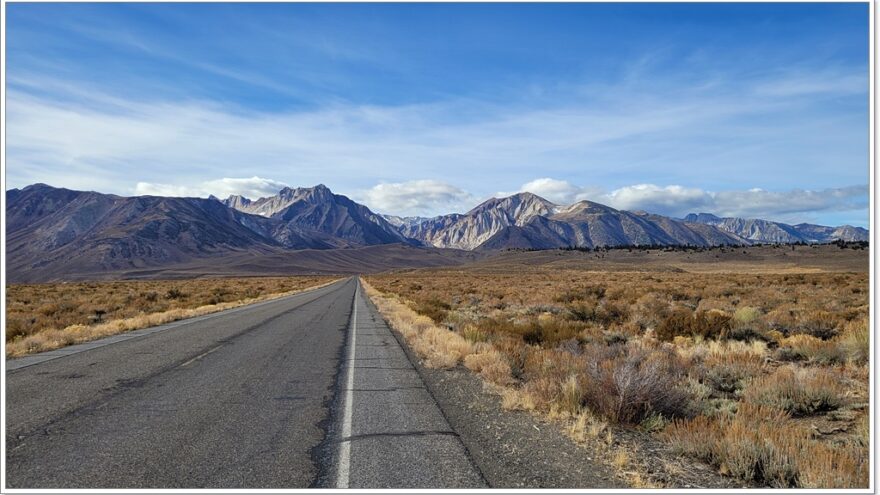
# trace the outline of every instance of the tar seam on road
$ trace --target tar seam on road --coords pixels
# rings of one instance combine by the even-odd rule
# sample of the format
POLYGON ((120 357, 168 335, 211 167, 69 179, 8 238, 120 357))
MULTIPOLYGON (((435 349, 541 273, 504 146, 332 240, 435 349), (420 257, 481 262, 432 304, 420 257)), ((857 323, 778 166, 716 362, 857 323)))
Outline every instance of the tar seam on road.
POLYGON ((359 283, 356 283, 356 287, 352 312, 347 371, 347 382, 345 394, 345 400, 343 416, 342 435, 343 440, 340 444, 340 451, 338 459, 337 484, 337 488, 348 488, 350 473, 350 464, 352 425, 354 376, 355 370, 354 364, 357 327, 357 307, 359 288, 359 283))
POLYGON ((183 363, 178 367, 185 367, 202 358, 220 349, 224 345, 221 344, 183 363))

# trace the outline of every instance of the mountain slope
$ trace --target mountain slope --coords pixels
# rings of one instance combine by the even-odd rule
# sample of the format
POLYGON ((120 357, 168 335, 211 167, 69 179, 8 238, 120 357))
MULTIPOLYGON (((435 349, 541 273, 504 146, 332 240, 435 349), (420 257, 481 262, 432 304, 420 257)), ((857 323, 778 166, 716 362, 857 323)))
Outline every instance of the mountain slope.
POLYGON ((405 225, 400 229, 403 234, 432 246, 438 247, 471 250, 476 248, 507 226, 522 226, 536 216, 545 216, 551 214, 557 209, 557 205, 531 193, 520 193, 504 198, 493 198, 479 205, 464 215, 455 214, 436 217, 415 225, 405 225))
POLYGON ((830 227, 808 224, 789 225, 784 223, 758 219, 749 219, 734 217, 720 217, 707 213, 690 214, 684 218, 685 221, 711 225, 754 242, 767 243, 825 243, 839 240, 850 241, 867 241, 870 235, 866 229, 846 225, 838 227, 830 227))
MULTIPOLYGON (((27 279, 32 274, 60 274, 76 271, 97 271, 173 263, 234 252, 271 253, 281 248, 279 244, 259 232, 261 219, 232 210, 214 200, 194 198, 171 198, 147 196, 129 198, 92 192, 71 191, 38 184, 7 196, 7 273, 10 279, 27 279)), ((312 247, 311 243, 304 243, 302 247, 312 247)))
POLYGON ((284 188, 277 195, 252 201, 240 196, 231 196, 222 203, 241 212, 263 216, 274 221, 270 236, 278 242, 288 247, 292 245, 291 239, 297 240, 301 238, 317 239, 331 247, 351 247, 412 242, 384 218, 345 196, 334 194, 324 184, 309 188, 284 188))
POLYGON ((481 250, 517 248, 532 248, 541 249, 561 247, 586 247, 632 245, 681 245, 708 246, 726 244, 748 244, 744 239, 705 225, 684 223, 667 217, 640 212, 623 211, 589 201, 583 201, 560 209, 552 215, 534 217, 523 226, 510 226, 494 235, 480 246, 481 250))
MULTIPOLYGON (((207 266, 222 259, 257 257, 267 259, 294 250, 348 248, 388 245, 401 245, 486 251, 513 248, 537 249, 631 245, 741 245, 765 242, 820 242, 868 240, 868 230, 849 226, 831 227, 808 224, 791 225, 758 219, 721 218, 707 213, 692 214, 681 220, 643 212, 629 212, 586 200, 563 207, 530 193, 490 199, 464 214, 450 214, 427 219, 379 215, 344 196, 335 194, 323 185, 307 188, 284 188, 275 196, 253 200, 236 195, 226 199, 172 198, 151 196, 129 197, 56 188, 42 184, 6 191, 7 275, 11 282, 96 277, 103 273, 127 273, 176 265, 207 266)), ((349 264, 357 255, 345 256, 349 264)), ((320 255, 320 259, 331 260, 335 257, 320 255)))

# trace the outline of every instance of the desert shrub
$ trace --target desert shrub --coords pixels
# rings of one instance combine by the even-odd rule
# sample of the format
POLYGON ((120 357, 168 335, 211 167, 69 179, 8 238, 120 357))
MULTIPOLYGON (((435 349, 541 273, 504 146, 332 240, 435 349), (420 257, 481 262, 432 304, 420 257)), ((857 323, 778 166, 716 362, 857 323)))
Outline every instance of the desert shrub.
POLYGON ((761 314, 759 309, 749 306, 744 306, 739 308, 734 312, 733 321, 735 325, 747 325, 755 323, 760 318, 761 314))
POLYGON ((464 359, 464 365, 470 370, 480 374, 486 381, 498 385, 508 385, 514 382, 511 372, 510 366, 502 354, 494 350, 488 350, 483 352, 468 354, 464 359))
POLYGON ((445 320, 451 307, 449 304, 435 298, 419 301, 415 306, 415 311, 430 318, 435 322, 439 323, 445 320))
POLYGON ((165 298, 167 299, 174 300, 179 299, 185 297, 185 295, 180 289, 176 288, 171 288, 166 291, 165 298))
POLYGON ((520 339, 509 336, 494 340, 493 345, 502 355, 506 361, 510 369, 511 376, 516 380, 520 380, 524 379, 526 362, 531 352, 530 348, 524 344, 520 339))
POLYGON ((724 432, 723 426, 727 423, 701 415, 687 420, 675 420, 668 424, 662 433, 661 437, 670 443, 674 452, 680 454, 687 454, 712 464, 718 464, 719 445, 723 442, 724 432))
POLYGON ((603 334, 603 337, 605 344, 610 346, 624 344, 628 341, 628 337, 625 333, 618 331, 610 331, 603 334))
POLYGON ((255 286, 268 287, 266 295, 281 293, 331 280, 331 277, 303 277, 284 277, 172 280, 154 280, 44 284, 15 284, 7 286, 7 342, 15 344, 6 347, 7 356, 15 356, 37 351, 53 349, 75 342, 82 342, 148 324, 157 324, 185 317, 186 312, 203 306, 208 298, 219 291, 224 293, 224 301, 240 301, 247 298, 248 288, 255 286), (123 328, 115 328, 119 321, 124 321, 123 328), (161 317, 151 316, 161 313, 161 317))
POLYGON ((867 449, 856 448, 849 446, 832 446, 813 441, 806 451, 801 454, 798 459, 799 468, 798 477, 798 486, 805 488, 835 488, 868 487, 869 473, 867 454, 867 449))
POLYGON ((755 481, 777 487, 790 487, 796 485, 797 475, 796 459, 811 436, 809 431, 791 424, 787 421, 787 417, 770 408, 743 404, 739 408, 733 420, 725 426, 724 442, 725 448, 716 454, 731 475, 747 481, 755 481))
POLYGON ((676 308, 665 318, 658 324, 654 334, 661 340, 671 342, 675 337, 682 336, 690 336, 691 321, 693 317, 693 313, 689 310, 682 308, 676 308))
POLYGON ((566 314, 568 318, 574 321, 588 322, 596 320, 598 305, 594 302, 589 303, 585 302, 578 302, 566 306, 567 313, 566 314))
POLYGON ((822 364, 826 365, 844 363, 847 359, 847 352, 835 342, 831 341, 824 341, 818 338, 804 334, 797 334, 790 337, 785 338, 780 342, 780 346, 776 352, 777 359, 781 361, 808 361, 815 364, 822 364))
POLYGON ((570 375, 567 380, 562 383, 558 396, 555 401, 555 405, 557 410, 566 414, 575 415, 581 410, 581 405, 583 398, 582 384, 577 375, 570 375))
POLYGON ((691 398, 685 388, 677 386, 684 373, 680 363, 672 353, 661 351, 651 351, 625 346, 606 347, 593 345, 585 349, 584 357, 587 363, 584 379, 584 404, 591 410, 616 423, 637 424, 653 413, 657 413, 669 418, 685 416, 691 414, 691 398), (614 352, 613 348, 625 348, 624 353, 614 352))
POLYGON ((588 410, 582 409, 578 413, 568 429, 569 435, 577 441, 583 442, 590 438, 596 438, 608 430, 608 423, 602 420, 588 410))
POLYGON ((644 431, 652 433, 658 432, 663 430, 668 423, 668 421, 661 414, 653 413, 642 420, 639 425, 639 428, 644 431))
POLYGON ((519 336, 525 344, 552 347, 557 345, 561 342, 576 338, 584 326, 574 322, 560 319, 551 315, 542 315, 541 317, 533 318, 523 321, 505 325, 502 327, 507 334, 519 336))
POLYGON ((825 340, 829 339, 837 335, 839 322, 838 318, 826 311, 813 311, 799 318, 796 333, 801 333, 809 335, 825 340))
POLYGON ((668 301, 662 298, 657 293, 648 293, 638 298, 634 304, 632 314, 634 321, 643 328, 655 328, 670 314, 670 309, 668 301))
POLYGON ((738 350, 733 342, 723 345, 724 349, 714 352, 710 349, 710 354, 704 358, 703 362, 694 368, 700 382, 710 387, 713 392, 712 396, 729 397, 742 389, 747 381, 761 373, 764 366, 764 359, 762 354, 754 352, 750 349, 746 350, 738 350))
POLYGON ((5 337, 7 342, 29 335, 34 327, 33 324, 35 319, 20 316, 16 317, 11 316, 7 316, 6 321, 5 337))
POLYGON ((725 313, 715 310, 693 312, 684 308, 676 308, 657 326, 656 331, 657 338, 668 342, 673 340, 677 336, 701 337, 707 339, 726 338, 729 330, 731 317, 725 313))
POLYGON ((601 299, 605 297, 606 289, 602 286, 590 286, 581 288, 564 291, 553 298, 555 302, 566 303, 570 303, 574 301, 587 299, 591 298, 596 299, 601 299))
POLYGON ((778 408, 796 416, 806 416, 836 409, 843 405, 845 401, 843 397, 845 390, 839 379, 829 371, 821 369, 797 369, 787 366, 778 369, 772 374, 756 378, 750 382, 743 394, 743 401, 750 403, 778 408))
POLYGON ((862 364, 867 363, 870 355, 870 333, 868 327, 868 320, 865 318, 848 322, 844 327, 843 331, 837 338, 837 344, 839 348, 849 361, 858 364, 862 364))
POLYGON ((471 324, 467 324, 462 331, 462 336, 471 343, 475 343, 484 342, 488 341, 489 337, 488 333, 482 330, 476 326, 471 324))
POLYGON ((628 318, 629 312, 625 306, 606 300, 598 307, 597 317, 598 321, 606 326, 621 322, 628 318))
POLYGON ((671 444, 674 451, 699 458, 742 480, 776 487, 831 488, 867 487, 867 448, 833 446, 812 439, 810 430, 794 423, 786 413, 775 408, 743 402, 732 417, 709 418, 701 415, 689 420, 676 420, 666 427, 660 436, 671 444))
POLYGON ((627 309, 623 306, 607 300, 600 303, 592 299, 587 300, 581 300, 571 303, 566 306, 566 316, 569 320, 581 322, 594 322, 606 325, 616 324, 626 319, 629 314, 627 309))
POLYGON ((762 406, 742 404, 732 419, 722 418, 715 419, 699 416, 690 420, 674 421, 662 432, 662 437, 670 443, 675 451, 694 456, 719 467, 733 476, 745 480, 785 487, 794 485, 796 477, 796 466, 789 450, 780 447, 780 442, 786 447, 807 441, 809 431, 793 427, 787 423, 787 415, 778 410, 762 406))
POLYGON ((726 337, 731 340, 737 340, 746 342, 754 340, 759 340, 767 342, 773 342, 773 339, 767 335, 764 331, 755 326, 749 325, 744 326, 740 325, 732 328, 728 331, 726 337))

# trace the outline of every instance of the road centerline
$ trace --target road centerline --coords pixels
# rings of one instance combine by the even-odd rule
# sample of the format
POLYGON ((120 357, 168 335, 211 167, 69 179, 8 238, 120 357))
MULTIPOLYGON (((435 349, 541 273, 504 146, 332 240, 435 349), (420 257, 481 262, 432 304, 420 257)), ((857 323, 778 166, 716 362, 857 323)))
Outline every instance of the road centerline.
POLYGON ((348 488, 350 476, 352 426, 354 391, 354 384, 357 326, 357 310, 359 290, 359 283, 356 279, 356 286, 353 305, 347 364, 347 371, 342 428, 342 439, 339 451, 337 477, 337 488, 348 488))

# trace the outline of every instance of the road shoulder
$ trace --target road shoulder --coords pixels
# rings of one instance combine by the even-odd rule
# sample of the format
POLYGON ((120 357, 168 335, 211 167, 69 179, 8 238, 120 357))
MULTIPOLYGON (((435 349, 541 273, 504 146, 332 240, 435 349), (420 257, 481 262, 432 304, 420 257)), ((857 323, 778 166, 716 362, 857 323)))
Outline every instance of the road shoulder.
MULTIPOLYGON (((447 420, 467 449, 469 455, 492 488, 625 488, 626 484, 607 467, 591 459, 588 450, 578 446, 564 435, 557 425, 545 423, 527 412, 502 410, 499 397, 486 391, 480 378, 462 367, 449 370, 426 368, 397 331, 391 331, 416 369, 447 420)), ((377 314, 380 314, 371 301, 369 303, 377 314)))

